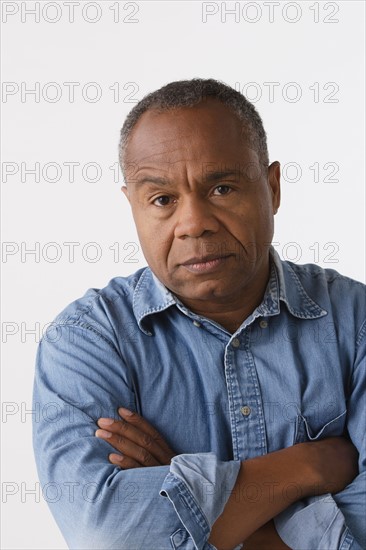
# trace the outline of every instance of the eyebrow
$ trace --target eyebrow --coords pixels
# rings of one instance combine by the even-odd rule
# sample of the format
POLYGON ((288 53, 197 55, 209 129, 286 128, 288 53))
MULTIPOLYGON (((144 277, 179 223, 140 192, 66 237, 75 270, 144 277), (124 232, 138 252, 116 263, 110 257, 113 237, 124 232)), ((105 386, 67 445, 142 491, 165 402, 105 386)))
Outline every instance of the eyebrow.
MULTIPOLYGON (((207 173, 204 178, 204 182, 212 182, 219 181, 227 177, 232 176, 236 176, 240 175, 240 171, 236 170, 228 170, 226 171, 216 171, 207 173)), ((150 183, 158 185, 171 185, 172 183, 170 180, 162 177, 148 176, 137 180, 136 183, 139 186, 145 183, 150 183)))

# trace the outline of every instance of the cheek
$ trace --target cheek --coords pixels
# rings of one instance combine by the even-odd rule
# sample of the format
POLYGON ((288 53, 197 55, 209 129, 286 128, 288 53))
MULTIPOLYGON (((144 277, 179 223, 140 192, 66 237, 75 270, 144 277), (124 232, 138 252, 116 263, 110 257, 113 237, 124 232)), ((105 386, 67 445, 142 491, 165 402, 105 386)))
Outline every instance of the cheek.
POLYGON ((165 223, 160 219, 151 215, 150 209, 135 196, 131 201, 132 214, 143 253, 149 265, 154 266, 164 265, 166 263, 172 241, 172 232, 169 224, 165 223))
POLYGON ((239 202, 232 210, 228 223, 241 229, 252 233, 253 231, 261 233, 271 226, 273 219, 272 206, 270 202, 268 201, 267 196, 262 194, 256 196, 250 200, 239 202))
POLYGON ((267 246, 267 243, 272 240, 273 232, 273 218, 268 214, 267 209, 258 208, 254 208, 244 213, 233 213, 230 218, 227 219, 225 224, 226 230, 236 242, 235 246, 244 247, 247 253, 257 250, 259 246, 267 246))
POLYGON ((163 266, 167 263, 167 259, 171 248, 171 242, 164 234, 161 227, 156 229, 152 229, 151 225, 145 225, 143 229, 138 230, 138 234, 142 250, 149 265, 154 266, 163 266))

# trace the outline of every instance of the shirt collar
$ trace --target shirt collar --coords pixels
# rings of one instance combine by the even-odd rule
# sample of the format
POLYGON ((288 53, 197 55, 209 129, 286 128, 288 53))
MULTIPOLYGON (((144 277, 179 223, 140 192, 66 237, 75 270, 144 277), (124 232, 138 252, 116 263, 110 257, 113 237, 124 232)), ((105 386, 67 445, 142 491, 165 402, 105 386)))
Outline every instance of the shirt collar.
MULTIPOLYGON (((328 313, 308 295, 291 264, 281 259, 271 244, 270 250, 271 268, 270 276, 262 303, 257 308, 257 315, 270 316, 280 314, 280 301, 284 302, 292 315, 302 319, 315 319, 323 316, 328 313)), ((152 334, 146 326, 145 318, 162 311, 173 305, 177 305, 182 310, 188 311, 174 294, 165 287, 148 266, 143 272, 135 288, 133 296, 133 311, 139 327, 147 336, 152 334)), ((197 316, 192 312, 192 317, 197 316)))
POLYGON ((144 320, 147 316, 155 314, 166 309, 177 302, 174 296, 160 281, 151 270, 148 266, 143 272, 135 288, 133 296, 133 311, 139 327, 144 333, 151 336, 152 334, 144 325, 144 320))
POLYGON ((278 254, 271 244, 270 250, 271 266, 271 273, 262 304, 257 308, 263 310, 263 314, 274 315, 280 313, 280 301, 285 303, 289 311, 293 316, 304 319, 313 319, 321 317, 327 314, 327 311, 311 298, 305 289, 291 263, 281 260, 278 254))

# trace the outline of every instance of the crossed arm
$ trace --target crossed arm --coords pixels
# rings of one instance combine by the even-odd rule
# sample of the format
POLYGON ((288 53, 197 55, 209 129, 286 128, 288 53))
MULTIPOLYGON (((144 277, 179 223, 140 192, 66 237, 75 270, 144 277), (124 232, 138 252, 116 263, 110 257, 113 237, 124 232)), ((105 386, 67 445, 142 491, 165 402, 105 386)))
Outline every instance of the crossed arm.
MULTIPOLYGON (((300 498, 329 492, 335 493, 340 491, 357 476, 357 451, 351 443, 340 437, 309 443, 302 443, 295 446, 242 462, 235 485, 223 511, 212 527, 209 542, 220 550, 228 550, 244 542, 246 550, 259 550, 267 548, 279 550, 288 548, 277 533, 272 519, 281 512, 300 498), (246 486, 254 483, 265 488, 271 487, 270 499, 267 491, 261 491, 261 497, 254 499, 248 498, 247 491, 241 490, 246 486), (292 496, 284 489, 290 480, 300 489, 292 496)), ((101 418, 97 421, 99 428, 96 432, 96 436, 108 442, 118 453, 112 452, 108 458, 111 463, 123 469, 168 465, 176 454, 168 445, 161 434, 142 417, 124 408, 119 408, 120 420, 101 418)))
POLYGON ((286 548, 276 534, 271 517, 291 548, 337 548, 359 550, 366 548, 366 532, 364 519, 366 469, 364 446, 365 412, 364 350, 360 348, 349 393, 347 426, 350 437, 360 453, 359 462, 360 475, 343 490, 356 474, 354 448, 340 438, 305 443, 241 463, 237 461, 221 462, 211 453, 206 453, 174 456, 173 450, 156 449, 155 442, 161 448, 163 438, 151 433, 147 423, 135 413, 129 419, 122 410, 121 422, 103 427, 116 435, 102 440, 95 437, 96 423, 101 416, 114 416, 120 404, 135 404, 135 397, 118 351, 102 337, 86 337, 84 326, 60 324, 57 338, 52 342, 44 339, 39 346, 33 398, 34 406, 45 413, 33 418, 33 432, 36 462, 41 483, 47 488, 50 484, 60 491, 60 498, 46 500, 69 546, 73 548, 152 548, 171 548, 172 540, 176 538, 178 546, 188 540, 198 548, 208 548, 207 541, 221 550, 245 542, 245 550, 268 548, 286 548), (264 498, 250 498, 249 487, 258 487, 264 498), (291 492, 281 490, 291 482, 300 490, 291 498, 291 492), (57 409, 57 418, 47 418, 48 404, 57 409), (110 454, 114 451, 124 455, 122 463, 110 454), (334 496, 325 495, 329 490, 334 496))

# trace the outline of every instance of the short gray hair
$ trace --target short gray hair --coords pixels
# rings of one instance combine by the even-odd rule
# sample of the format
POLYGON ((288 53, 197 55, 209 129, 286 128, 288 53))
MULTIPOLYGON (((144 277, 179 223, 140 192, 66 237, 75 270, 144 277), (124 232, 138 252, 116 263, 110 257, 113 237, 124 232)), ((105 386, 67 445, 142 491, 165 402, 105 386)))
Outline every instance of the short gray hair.
POLYGON ((268 166, 269 162, 266 133, 264 129, 262 120, 253 104, 248 101, 243 94, 220 81, 212 79, 203 79, 196 78, 189 80, 183 80, 171 82, 157 90, 148 94, 134 106, 127 116, 121 130, 119 148, 119 158, 122 171, 124 174, 124 160, 126 149, 132 130, 143 113, 150 109, 155 109, 165 111, 185 107, 192 107, 210 98, 216 99, 231 108, 243 125, 243 129, 252 148, 256 150, 262 163, 268 166))

